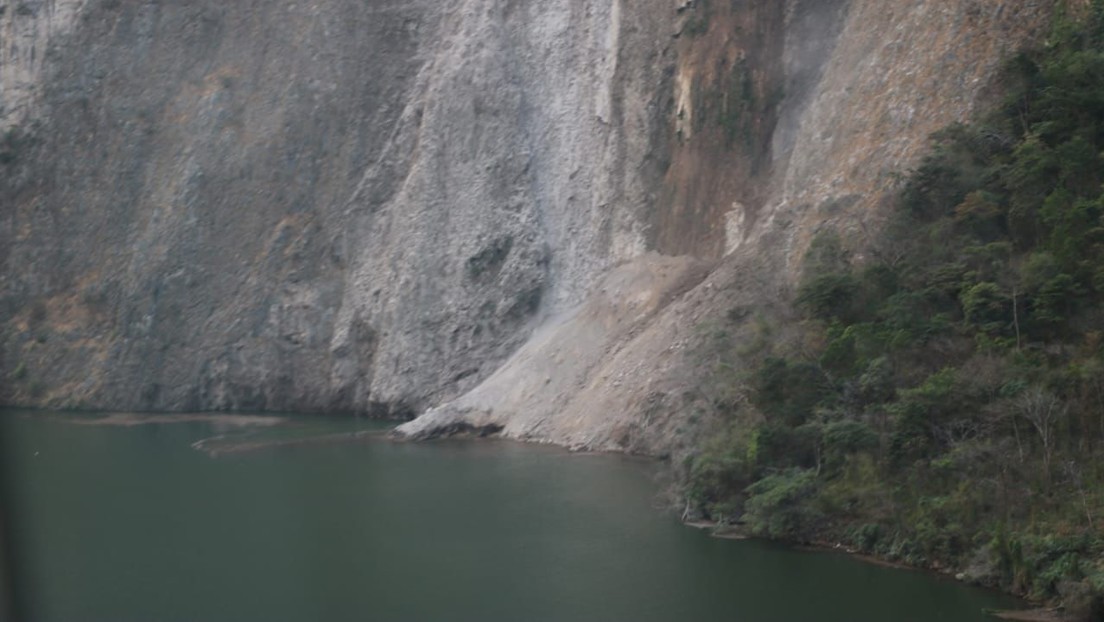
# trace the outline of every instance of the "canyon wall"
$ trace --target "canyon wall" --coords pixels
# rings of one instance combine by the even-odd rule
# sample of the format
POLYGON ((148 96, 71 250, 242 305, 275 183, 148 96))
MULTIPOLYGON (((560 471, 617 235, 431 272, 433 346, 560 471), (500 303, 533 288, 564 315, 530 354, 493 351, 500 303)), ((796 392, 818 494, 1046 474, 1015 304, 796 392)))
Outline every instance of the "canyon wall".
POLYGON ((1028 0, 713 0, 592 3, 582 0, 253 1, 60 0, 8 3, 0 19, 0 117, 5 131, 0 149, 0 401, 11 404, 120 409, 341 411, 400 417, 430 412, 401 429, 416 437, 476 429, 581 447, 664 453, 691 427, 703 327, 748 308, 768 313, 786 296, 806 242, 820 226, 840 227, 860 243, 903 170, 918 159, 932 131, 968 116, 991 93, 1003 57, 1043 34, 1053 3, 1028 0))

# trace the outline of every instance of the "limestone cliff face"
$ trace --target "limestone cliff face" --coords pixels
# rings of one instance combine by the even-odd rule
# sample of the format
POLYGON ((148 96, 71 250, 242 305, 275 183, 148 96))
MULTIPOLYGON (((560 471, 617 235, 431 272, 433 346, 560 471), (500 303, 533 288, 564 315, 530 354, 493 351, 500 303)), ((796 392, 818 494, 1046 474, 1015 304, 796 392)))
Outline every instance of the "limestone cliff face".
POLYGON ((692 448, 695 426, 709 418, 712 399, 699 381, 710 368, 710 330, 721 325, 747 342, 762 338, 754 316, 782 313, 808 240, 820 227, 831 226, 848 233, 858 249, 876 228, 886 200, 896 189, 897 173, 907 170, 925 150, 931 133, 953 122, 968 120, 978 104, 991 95, 1002 61, 1019 47, 1040 38, 1054 4, 1040 2, 823 0, 785 2, 683 3, 676 19, 677 40, 669 124, 672 134, 663 186, 652 208, 648 240, 649 249, 713 260, 707 275, 688 257, 660 262, 646 255, 609 273, 582 308, 551 322, 478 388, 398 428, 416 439, 459 430, 500 431, 510 436, 586 449, 626 450, 660 454, 692 448))
POLYGON ((769 305, 788 284, 806 239, 823 222, 859 230, 892 188, 892 173, 914 161, 932 130, 967 116, 989 87, 1002 56, 1042 32, 1051 4, 1024 0, 805 0, 769 1, 403 0, 243 1, 59 0, 7 4, 0 28, 0 117, 11 130, 0 149, 0 319, 3 329, 0 400, 10 403, 130 409, 339 410, 398 416, 433 411, 403 429, 416 436, 486 425, 517 437, 589 447, 666 451, 687 422, 685 395, 693 390, 695 328, 739 305, 769 305), (34 39, 35 61, 26 61, 26 41, 34 39))
MULTIPOLYGON (((622 12, 620 3, 555 2, 335 0, 320 3, 96 0, 83 4, 71 30, 37 43, 51 52, 32 89, 10 91, 23 99, 35 96, 34 114, 16 127, 3 171, 2 286, 6 401, 135 409, 331 409, 402 415, 457 393, 487 375, 526 338, 543 316, 578 303, 590 284, 611 265, 644 251, 644 210, 660 184, 670 32, 669 5, 656 1, 622 12)), ((13 7, 4 14, 9 31, 32 31, 37 16, 13 7)))

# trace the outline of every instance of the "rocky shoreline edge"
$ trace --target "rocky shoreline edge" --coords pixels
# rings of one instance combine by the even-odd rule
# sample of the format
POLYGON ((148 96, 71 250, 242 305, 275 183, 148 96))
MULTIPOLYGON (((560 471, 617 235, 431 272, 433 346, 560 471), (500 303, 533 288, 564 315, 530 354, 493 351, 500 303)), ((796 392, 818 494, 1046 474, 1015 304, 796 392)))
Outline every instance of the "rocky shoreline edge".
MULTIPOLYGON (((949 569, 945 570, 920 567, 889 560, 865 553, 839 543, 833 543, 824 541, 805 543, 779 541, 798 550, 816 553, 843 554, 865 563, 882 567, 928 573, 946 579, 951 579, 980 588, 1002 592, 1021 600, 1028 608, 1012 610, 985 610, 988 614, 997 619, 1019 622, 1081 622, 1075 618, 1066 616, 1060 607, 1051 607, 999 589, 969 581, 962 572, 956 573, 949 569)), ((726 524, 705 520, 681 520, 684 526, 708 532, 710 537, 733 540, 762 539, 738 524, 726 524)))

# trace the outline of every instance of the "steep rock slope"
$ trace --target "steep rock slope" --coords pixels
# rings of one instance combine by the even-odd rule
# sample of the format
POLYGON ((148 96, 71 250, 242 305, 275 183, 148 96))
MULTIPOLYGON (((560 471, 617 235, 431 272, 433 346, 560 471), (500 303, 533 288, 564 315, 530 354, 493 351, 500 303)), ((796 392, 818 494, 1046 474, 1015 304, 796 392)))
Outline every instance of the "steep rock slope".
MULTIPOLYGON (((502 429, 508 435, 577 447, 664 454, 692 448, 698 421, 711 415, 716 397, 698 381, 711 371, 711 331, 733 331, 744 344, 765 338, 755 316, 787 313, 787 294, 810 236, 826 225, 848 232, 859 247, 877 226, 881 205, 896 189, 896 172, 906 170, 926 147, 930 133, 969 115, 988 96, 1004 59, 1018 47, 1041 36, 1053 5, 1034 2, 852 2, 790 2, 786 6, 755 3, 710 4, 705 24, 694 13, 684 18, 683 29, 697 32, 680 44, 673 125, 677 136, 664 190, 669 200, 660 213, 670 224, 659 228, 656 245, 725 254, 708 277, 630 331, 605 333, 611 340, 599 361, 585 361, 592 373, 544 376, 562 348, 561 340, 533 341, 492 378, 469 394, 399 428, 399 432, 419 439, 472 426, 479 430, 502 429), (727 109, 740 100, 735 120, 727 109), (761 53, 772 44, 775 56, 761 53)), ((582 311, 554 330, 567 339, 590 324, 588 309, 608 294, 600 289, 582 311)))
POLYGON ((0 14, 1 33, 36 33, 36 64, 17 69, 11 56, 0 57, 8 125, 0 168, 0 317, 3 327, 0 399, 9 403, 137 409, 269 409, 336 410, 400 416, 436 409, 404 430, 420 436, 490 425, 514 436, 581 446, 663 452, 677 444, 695 398, 701 328, 739 308, 769 309, 787 288, 806 240, 823 221, 861 231, 893 184, 891 173, 913 161, 932 130, 968 115, 992 80, 1002 55, 1038 34, 1051 6, 1030 0, 827 0, 592 3, 576 0, 325 1, 316 3, 117 0, 56 1, 0 14), (64 14, 55 29, 32 20, 64 14))
MULTIPOLYGON (((235 2, 169 3, 105 0, 86 3, 71 32, 39 44, 53 60, 43 67, 37 109, 14 132, 16 147, 4 167, 2 244, 5 373, 7 401, 97 407, 169 409, 331 409, 403 414, 471 385, 524 340, 540 315, 576 303, 591 281, 612 263, 640 252, 643 225, 635 215, 660 182, 653 153, 666 137, 662 104, 667 5, 656 1, 623 15, 617 2, 600 8, 581 2, 235 2)), ((11 31, 38 17, 16 11, 6 14, 11 31)))

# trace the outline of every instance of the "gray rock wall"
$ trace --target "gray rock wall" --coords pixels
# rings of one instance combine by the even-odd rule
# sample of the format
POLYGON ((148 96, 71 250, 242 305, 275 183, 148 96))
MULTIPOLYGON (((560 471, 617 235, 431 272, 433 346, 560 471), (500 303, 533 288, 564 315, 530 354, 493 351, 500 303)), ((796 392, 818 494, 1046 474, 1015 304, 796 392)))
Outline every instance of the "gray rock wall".
POLYGON ((88 0, 70 31, 51 38, 33 115, 15 129, 22 142, 2 171, 4 362, 23 377, 5 386, 9 402, 136 409, 330 409, 402 415, 473 385, 523 342, 540 318, 577 303, 592 281, 610 265, 643 251, 640 212, 659 183, 655 153, 665 139, 663 55, 670 53, 666 2, 652 1, 623 13, 620 3, 475 1, 179 2, 88 0))
POLYGON ((50 56, 51 42, 68 34, 74 26, 86 0, 23 0, 0 2, 0 134, 34 116, 43 84, 43 70, 50 56))
POLYGON ((724 400, 745 399, 739 384, 741 370, 728 369, 724 387, 714 384, 718 374, 716 347, 755 349, 764 339, 787 339, 764 328, 793 311, 788 303, 806 243, 818 229, 835 227, 859 253, 875 233, 900 176, 926 151, 929 134, 953 122, 966 120, 992 93, 1004 57, 1044 34, 1052 4, 1031 1, 797 0, 785 3, 699 3, 681 13, 670 122, 675 131, 662 199, 656 204, 653 243, 661 249, 717 259, 706 277, 693 262, 642 256, 610 272, 576 312, 552 322, 491 377, 460 398, 440 405, 397 431, 416 439, 457 432, 498 430, 507 436, 579 448, 677 455, 697 449, 724 400))
POLYGON ((702 330, 737 307, 772 312, 784 298, 805 243, 820 226, 841 227, 859 247, 900 170, 917 159, 931 130, 968 117, 984 97, 1005 54, 1042 33, 1051 5, 1031 0, 797 0, 591 2, 587 0, 181 0, 30 0, 0 3, 0 127, 7 128, 0 149, 0 403, 120 409, 330 410, 406 417, 434 407, 430 417, 405 428, 416 435, 475 428, 583 447, 665 452, 691 427, 702 330))

